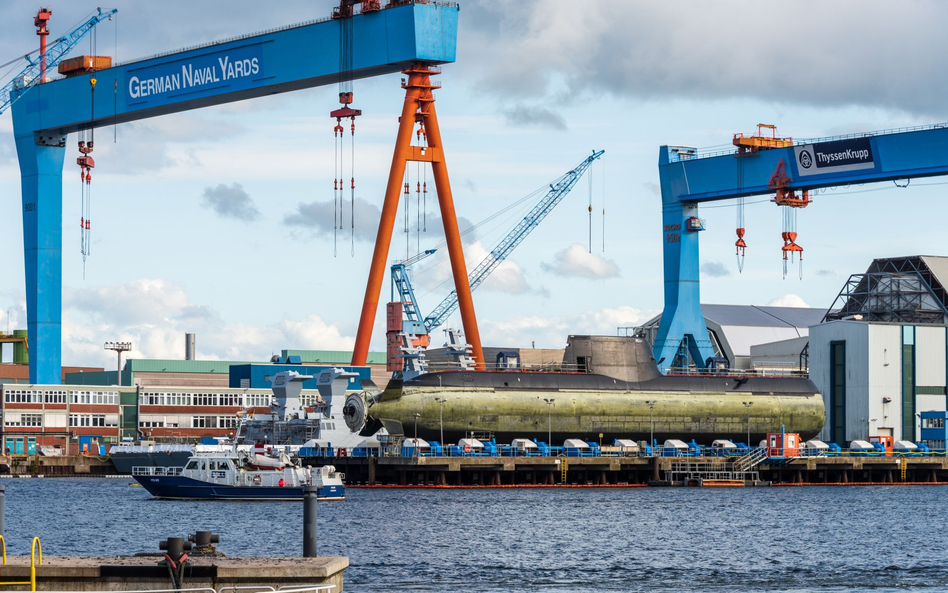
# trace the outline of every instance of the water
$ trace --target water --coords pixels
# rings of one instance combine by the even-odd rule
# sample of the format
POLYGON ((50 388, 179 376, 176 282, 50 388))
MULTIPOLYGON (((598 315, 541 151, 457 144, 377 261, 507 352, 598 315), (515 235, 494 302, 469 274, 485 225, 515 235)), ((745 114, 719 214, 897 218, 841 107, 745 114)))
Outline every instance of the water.
MULTIPOLYGON (((895 487, 733 488, 729 489, 638 488, 634 489, 348 490, 346 502, 319 503, 319 554, 350 556, 346 589, 353 592, 418 591, 428 592, 705 591, 877 592, 945 590, 948 586, 948 491, 942 486, 895 487)), ((27 554, 31 536, 40 535, 46 555, 105 555, 157 551, 157 541, 207 528, 221 535, 220 550, 231 556, 301 555, 302 502, 156 501, 141 488, 128 487, 128 480, 48 479, 5 480, 8 553, 27 554)))

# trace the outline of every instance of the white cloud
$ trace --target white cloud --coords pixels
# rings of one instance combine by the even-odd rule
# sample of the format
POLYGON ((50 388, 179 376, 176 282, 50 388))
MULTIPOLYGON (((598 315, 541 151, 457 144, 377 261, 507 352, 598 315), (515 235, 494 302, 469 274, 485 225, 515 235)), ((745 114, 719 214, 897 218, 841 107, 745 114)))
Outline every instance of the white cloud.
POLYGON ((509 294, 526 294, 534 291, 527 281, 524 269, 516 262, 508 259, 500 264, 482 284, 483 289, 497 292, 501 292, 509 294))
POLYGON ((700 4, 689 7, 686 16, 675 3, 612 1, 589 2, 578 11, 574 3, 530 0, 514 2, 475 2, 464 5, 465 35, 460 38, 461 51, 478 59, 458 63, 485 87, 505 96, 512 83, 520 86, 524 99, 579 100, 606 94, 635 98, 684 97, 720 98, 749 97, 763 100, 827 105, 871 105, 938 114, 943 81, 938 80, 938 61, 929 57, 943 54, 948 44, 938 30, 948 8, 937 2, 900 3, 847 0, 820 4, 820 19, 813 19, 812 3, 800 2, 700 4), (793 52, 770 42, 771 30, 755 25, 773 18, 778 13, 782 29, 795 31, 793 52), (742 31, 742 42, 757 51, 735 51, 733 31, 742 31), (844 56, 832 55, 831 47, 859 46, 860 50, 844 56), (791 96, 781 90, 787 87, 808 89, 791 96), (694 51, 693 39, 701 39, 701 51, 694 51), (501 73, 492 66, 498 63, 506 64, 501 73), (656 47, 664 48, 660 59, 656 59, 656 47), (867 38, 881 42, 862 43, 867 38))
POLYGON ((596 279, 612 278, 620 276, 620 270, 615 262, 588 251, 586 247, 579 243, 574 243, 569 247, 554 254, 555 261, 551 264, 545 263, 541 264, 542 268, 559 276, 596 279))
POLYGON ((244 221, 253 221, 259 218, 261 213, 250 196, 240 183, 235 182, 230 185, 222 184, 206 187, 203 192, 202 206, 211 209, 223 218, 231 218, 244 221))
POLYGON ((312 314, 300 319, 283 318, 274 324, 255 325, 225 322, 211 307, 192 302, 182 287, 160 279, 142 279, 124 284, 66 292, 63 317, 63 363, 69 365, 94 365, 112 369, 115 364, 114 354, 103 350, 103 342, 113 340, 132 341, 133 349, 126 358, 182 359, 184 355, 184 333, 196 332, 198 358, 205 360, 237 360, 266 361, 272 353, 284 348, 325 349, 352 349, 354 337, 345 336, 340 328, 312 314))
POLYGON ((729 276, 731 272, 723 263, 716 261, 707 261, 701 264, 700 271, 706 276, 716 278, 729 276))
MULTIPOLYGON (((442 248, 437 253, 440 261, 428 263, 430 260, 417 264, 412 277, 419 301, 430 292, 446 295, 454 288, 453 278, 446 248, 442 248), (426 291, 418 294, 418 288, 422 288, 426 291)), ((527 281, 527 273, 521 265, 514 260, 508 259, 501 263, 481 285, 479 290, 518 295, 532 293, 549 296, 547 289, 533 286, 527 281)), ((475 241, 463 247, 469 273, 490 254, 480 241, 475 241)))
POLYGON ((809 306, 801 297, 795 294, 787 294, 778 297, 770 301, 766 306, 785 307, 789 307, 808 308, 809 306))
POLYGON ((569 335, 616 335, 616 327, 636 326, 655 316, 659 311, 643 310, 628 306, 586 311, 572 315, 562 316, 521 316, 499 321, 487 319, 479 320, 482 343, 500 346, 525 347, 535 342, 537 347, 559 348, 565 346, 569 335))

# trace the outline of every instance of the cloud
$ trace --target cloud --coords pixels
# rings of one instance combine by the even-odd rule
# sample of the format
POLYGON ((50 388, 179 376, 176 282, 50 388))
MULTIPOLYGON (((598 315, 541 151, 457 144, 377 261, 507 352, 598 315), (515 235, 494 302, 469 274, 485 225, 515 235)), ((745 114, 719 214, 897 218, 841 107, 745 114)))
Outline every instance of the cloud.
POLYGON ((523 104, 519 104, 503 112, 507 123, 513 126, 533 127, 559 131, 564 131, 568 129, 566 121, 561 115, 549 109, 536 106, 528 106, 523 104))
POLYGON ((572 315, 562 316, 518 316, 499 321, 490 319, 480 320, 480 332, 484 343, 498 346, 525 347, 535 342, 537 347, 564 348, 569 335, 616 335, 617 327, 637 326, 658 314, 658 311, 645 310, 626 306, 589 310, 572 315))
POLYGON ((783 307, 789 307, 808 308, 809 306, 800 296, 793 294, 787 294, 778 297, 770 301, 766 306, 783 307))
MULTIPOLYGON (((347 235, 351 231, 356 241, 374 242, 378 231, 381 212, 379 207, 357 196, 352 204, 349 199, 344 199, 340 205, 331 200, 299 203, 295 211, 284 215, 283 224, 315 231, 315 235, 331 236, 336 228, 347 235)), ((396 221, 396 232, 400 224, 396 221)))
POLYGON ((633 98, 700 97, 704 99, 745 97, 769 101, 833 105, 881 106, 938 115, 942 109, 939 99, 948 89, 936 56, 948 54, 948 38, 940 34, 939 26, 948 18, 948 5, 933 2, 893 3, 876 0, 846 0, 819 4, 820 19, 813 19, 813 3, 802 2, 700 4, 690 8, 685 19, 676 4, 614 0, 585 3, 581 11, 571 2, 520 1, 467 3, 463 14, 466 27, 459 53, 480 58, 473 63, 458 62, 482 85, 507 98, 512 87, 528 98, 579 100, 605 94, 633 98), (794 31, 793 50, 772 42, 772 30, 757 25, 779 13, 781 30, 794 31), (741 31, 741 47, 754 47, 755 51, 740 51, 734 43, 734 31, 741 31), (803 93, 786 94, 785 88, 806 89, 803 93), (695 39, 700 39, 700 50, 695 52, 695 39), (859 48, 843 53, 839 48, 859 48))
MULTIPOLYGON (((549 291, 543 287, 534 287, 527 279, 527 273, 520 264, 510 258, 499 264, 483 282, 478 290, 503 293, 515 295, 532 294, 549 297, 549 291)), ((447 294, 454 289, 454 283, 446 248, 441 248, 437 253, 439 257, 438 261, 427 260, 416 265, 412 279, 417 293, 417 288, 423 288, 426 292, 417 295, 420 301, 424 296, 426 301, 435 296, 428 297, 428 293, 447 294)), ((480 241, 476 241, 463 247, 469 272, 488 257, 489 253, 480 241)))
POLYGON ((533 293, 535 292, 548 297, 549 293, 545 288, 535 289, 527 282, 525 270, 514 260, 507 259, 499 265, 483 283, 480 287, 484 290, 516 295, 533 293))
POLYGON ((831 270, 825 269, 820 269, 815 272, 816 276, 825 277, 830 277, 835 276, 838 274, 836 272, 831 270))
POLYGON ((723 263, 719 262, 705 261, 700 268, 701 273, 709 277, 717 278, 729 276, 731 272, 723 263))
POLYGON ((661 189, 659 185, 655 183, 650 182, 642 183, 642 187, 653 195, 657 197, 661 197, 661 189))
POLYGON ((209 115, 202 116, 191 113, 182 113, 174 116, 149 119, 119 125, 114 135, 117 141, 113 142, 113 131, 108 128, 100 129, 95 151, 99 171, 110 176, 139 175, 144 172, 153 172, 175 167, 200 165, 193 146, 230 140, 247 129, 236 121, 219 119, 209 115))
POLYGON ((560 276, 577 278, 600 279, 615 277, 621 275, 618 265, 613 261, 588 252, 587 248, 579 243, 574 243, 568 248, 554 254, 555 261, 551 264, 545 262, 540 265, 542 269, 560 276))
POLYGON ((231 218, 244 221, 252 221, 258 218, 261 214, 250 196, 238 182, 230 185, 220 184, 215 187, 204 188, 201 206, 214 210, 220 217, 231 218))
POLYGON ((142 279, 123 284, 64 291, 63 336, 63 363, 114 368, 115 357, 102 349, 103 342, 113 340, 132 341, 133 347, 127 358, 183 359, 184 353, 184 332, 197 332, 198 359, 205 360, 265 361, 273 353, 283 348, 324 349, 348 350, 354 345, 354 338, 343 334, 339 327, 313 314, 296 320, 285 316, 271 324, 256 325, 225 322, 216 311, 204 304, 192 302, 182 286, 159 279, 142 279))

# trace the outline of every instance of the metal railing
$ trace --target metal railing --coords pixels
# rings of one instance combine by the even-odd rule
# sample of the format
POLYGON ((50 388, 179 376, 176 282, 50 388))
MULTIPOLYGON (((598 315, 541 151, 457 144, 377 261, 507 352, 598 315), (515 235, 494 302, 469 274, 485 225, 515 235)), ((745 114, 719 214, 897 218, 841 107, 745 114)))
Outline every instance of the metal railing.
POLYGON ((766 450, 758 448, 750 451, 750 452, 734 461, 734 467, 739 471, 746 471, 756 467, 766 460, 768 456, 766 450))
POLYGON ((180 467, 145 466, 136 466, 132 468, 132 475, 151 476, 180 476, 184 468, 180 467))
MULTIPOLYGON (((877 136, 948 128, 948 122, 932 124, 913 126, 847 134, 830 136, 806 138, 795 140, 792 145, 796 146, 842 140, 864 138, 877 136)), ((684 154, 682 160, 690 160, 717 157, 737 154, 737 147, 723 149, 715 147, 708 149, 697 149, 695 153, 684 154)))
MULTIPOLYGON (((244 586, 231 586, 215 589, 211 587, 189 588, 155 589, 146 589, 115 591, 85 591, 81 593, 331 593, 337 586, 330 584, 323 585, 287 585, 276 588, 266 585, 244 586)), ((58 591, 55 593, 80 593, 71 591, 58 591)))
MULTIPOLYGON (((833 457, 948 457, 948 451, 944 450, 881 452, 877 450, 847 449, 832 448, 828 449, 801 447, 787 450, 777 447, 748 447, 740 443, 734 448, 719 448, 689 443, 686 448, 660 445, 649 447, 614 447, 606 445, 584 448, 549 447, 541 441, 536 448, 522 448, 485 442, 485 447, 466 450, 457 445, 423 447, 416 453, 413 447, 404 445, 400 441, 379 447, 346 449, 344 455, 340 455, 341 448, 324 447, 300 449, 301 457, 345 457, 366 458, 370 457, 409 458, 415 457, 430 458, 448 457, 457 458, 527 458, 534 457, 649 458, 660 457, 665 458, 723 460, 738 464, 738 470, 751 468, 764 463, 769 459, 783 459, 833 457)), ((138 469, 143 469, 143 475, 160 475, 165 468, 133 468, 133 476, 138 469), (149 474, 144 470, 153 470, 157 473, 149 474)), ((167 468, 180 471, 181 468, 167 468)))
POLYGON ((746 377, 750 378, 757 377, 780 378, 808 378, 808 371, 799 369, 798 367, 772 367, 749 369, 724 369, 718 372, 706 369, 694 367, 669 367, 667 375, 676 376, 707 376, 730 377, 746 377))
MULTIPOLYGON (((30 581, 10 581, 0 582, 0 586, 6 586, 17 585, 15 586, 29 585, 31 591, 36 591, 36 568, 37 564, 42 565, 42 548, 41 543, 38 537, 34 537, 31 544, 30 567, 30 581)), ((0 534, 0 546, 2 546, 2 562, 5 567, 7 563, 6 546, 4 537, 0 534)))

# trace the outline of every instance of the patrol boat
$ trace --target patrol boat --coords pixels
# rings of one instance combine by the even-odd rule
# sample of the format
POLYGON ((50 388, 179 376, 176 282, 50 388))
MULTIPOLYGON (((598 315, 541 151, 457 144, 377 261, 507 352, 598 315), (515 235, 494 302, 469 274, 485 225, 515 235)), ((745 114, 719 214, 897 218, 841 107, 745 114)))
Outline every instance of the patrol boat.
POLYGON ((317 498, 321 500, 343 500, 345 495, 344 474, 335 471, 335 467, 330 465, 317 468, 301 467, 292 463, 284 451, 277 457, 269 456, 263 447, 256 447, 250 451, 234 449, 224 454, 206 454, 192 456, 184 467, 145 466, 133 468, 132 475, 150 494, 159 499, 265 500, 301 500, 303 496, 303 486, 317 485, 317 498))

